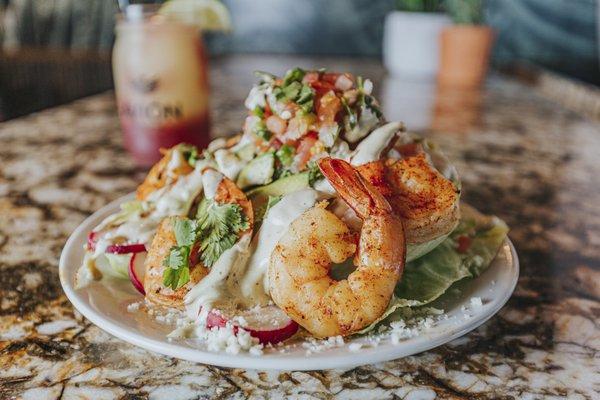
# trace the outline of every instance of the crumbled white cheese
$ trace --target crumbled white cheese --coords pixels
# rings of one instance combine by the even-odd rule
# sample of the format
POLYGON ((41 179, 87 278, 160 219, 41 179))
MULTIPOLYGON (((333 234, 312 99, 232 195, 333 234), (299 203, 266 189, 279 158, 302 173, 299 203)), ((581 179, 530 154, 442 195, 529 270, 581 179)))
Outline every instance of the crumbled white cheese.
POLYGON ((166 313, 157 315, 156 319, 160 322, 171 325, 178 326, 167 336, 169 340, 180 339, 196 339, 205 345, 207 350, 216 352, 220 351, 224 351, 231 354, 238 354, 241 352, 247 352, 252 355, 257 356, 262 355, 264 346, 259 343, 258 339, 251 336, 249 332, 229 322, 223 327, 218 327, 206 328, 206 318, 201 318, 194 321, 188 318, 181 311, 172 309, 166 313))
POLYGON ((258 339, 251 336, 249 332, 238 327, 237 330, 231 323, 227 323, 225 327, 215 327, 208 329, 201 325, 198 325, 195 331, 197 337, 205 342, 209 351, 224 351, 231 354, 238 354, 242 351, 247 351, 253 355, 262 355, 263 345, 258 343, 258 339))
POLYGON ((141 302, 136 302, 129 304, 127 307, 127 311, 131 313, 135 312, 139 310, 141 305, 141 302))
POLYGON ((345 342, 342 336, 334 336, 324 339, 307 338, 302 344, 302 348, 303 347, 308 350, 306 352, 307 354, 318 353, 325 350, 334 348, 344 346, 345 342))
POLYGON ((470 300, 470 306, 473 308, 479 308, 483 306, 482 299, 479 297, 472 297, 470 300))

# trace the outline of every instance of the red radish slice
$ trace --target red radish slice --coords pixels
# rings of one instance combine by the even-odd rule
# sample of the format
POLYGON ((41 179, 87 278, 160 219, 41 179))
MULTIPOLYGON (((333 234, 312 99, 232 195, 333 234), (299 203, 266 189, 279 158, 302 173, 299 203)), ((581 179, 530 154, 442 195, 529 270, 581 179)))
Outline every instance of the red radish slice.
POLYGON ((130 259, 128 271, 130 280, 132 284, 138 292, 145 296, 145 290, 142 282, 144 277, 143 274, 145 272, 144 265, 146 253, 134 253, 130 259))
POLYGON ((135 253, 146 252, 145 244, 136 243, 138 244, 111 245, 106 248, 106 253, 120 254, 135 253))
MULTIPOLYGON (((215 327, 225 327, 228 319, 223 316, 219 311, 215 310, 211 310, 208 314, 206 324, 209 329, 215 327)), ((234 331, 238 330, 237 329, 236 330, 234 326, 234 331)))
MULTIPOLYGON (((272 306, 258 307, 242 312, 236 316, 244 322, 241 324, 234 323, 234 332, 240 327, 250 333, 250 335, 258 339, 261 344, 273 344, 281 342, 293 336, 299 330, 299 325, 288 316, 278 307, 271 305, 272 306)), ((216 310, 212 310, 207 317, 207 328, 224 327, 229 319, 231 319, 216 310)))
POLYGON ((93 251, 95 250, 96 242, 96 235, 97 233, 93 231, 90 231, 87 237, 87 244, 88 250, 93 251))

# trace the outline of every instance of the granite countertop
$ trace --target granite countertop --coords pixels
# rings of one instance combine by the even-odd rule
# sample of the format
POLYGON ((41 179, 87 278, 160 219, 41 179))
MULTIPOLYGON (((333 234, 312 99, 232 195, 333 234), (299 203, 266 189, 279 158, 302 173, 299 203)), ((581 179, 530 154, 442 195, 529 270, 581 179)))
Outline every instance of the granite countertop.
POLYGON ((242 101, 254 79, 250 71, 258 69, 281 72, 294 65, 331 67, 372 77, 390 119, 404 116, 410 126, 437 140, 457 166, 464 182, 464 199, 485 212, 494 213, 507 221, 521 261, 521 276, 514 295, 498 315, 472 333, 439 348, 399 360, 347 370, 307 372, 263 372, 218 368, 164 357, 132 346, 103 332, 75 311, 59 287, 58 259, 67 237, 85 217, 110 201, 133 190, 145 173, 135 167, 124 152, 112 93, 102 94, 0 125, 0 366, 0 399, 113 399, 283 398, 372 398, 439 399, 458 398, 591 399, 600 397, 600 124, 578 115, 536 93, 534 88, 505 77, 493 76, 483 92, 447 91, 425 83, 409 83, 386 78, 380 64, 373 60, 244 56, 218 59, 212 65, 214 131, 217 136, 237 131, 243 120, 242 101))

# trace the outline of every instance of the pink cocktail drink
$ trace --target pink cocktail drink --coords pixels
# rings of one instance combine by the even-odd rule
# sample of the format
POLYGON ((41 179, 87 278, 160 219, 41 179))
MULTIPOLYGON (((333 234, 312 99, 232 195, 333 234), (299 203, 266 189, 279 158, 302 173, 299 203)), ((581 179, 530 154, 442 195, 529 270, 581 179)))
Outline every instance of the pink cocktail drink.
POLYGON ((129 6, 125 15, 117 24, 117 39, 113 52, 113 70, 118 108, 126 147, 140 165, 149 166, 160 158, 159 148, 167 148, 184 141, 204 148, 210 140, 210 132, 207 72, 207 60, 201 36, 197 28, 160 15, 152 14, 140 6, 129 6))

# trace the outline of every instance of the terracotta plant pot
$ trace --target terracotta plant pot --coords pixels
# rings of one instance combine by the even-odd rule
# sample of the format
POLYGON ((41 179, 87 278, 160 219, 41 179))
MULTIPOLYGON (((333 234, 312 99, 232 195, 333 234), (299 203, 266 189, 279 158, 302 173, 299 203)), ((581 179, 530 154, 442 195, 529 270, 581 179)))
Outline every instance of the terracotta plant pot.
POLYGON ((491 28, 484 26, 457 25, 443 29, 440 36, 440 68, 438 77, 438 81, 441 86, 470 87, 469 88, 480 86, 485 77, 489 62, 489 57, 494 37, 494 33, 491 28))

